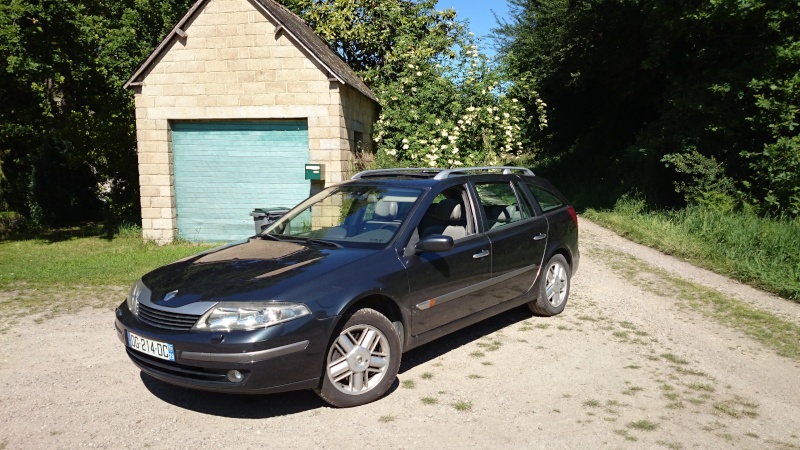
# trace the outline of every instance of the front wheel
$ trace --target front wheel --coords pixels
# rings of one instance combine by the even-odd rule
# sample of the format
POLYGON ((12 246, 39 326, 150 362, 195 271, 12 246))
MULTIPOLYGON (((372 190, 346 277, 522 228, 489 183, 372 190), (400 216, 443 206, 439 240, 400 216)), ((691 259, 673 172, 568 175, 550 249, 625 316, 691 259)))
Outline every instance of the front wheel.
POLYGON ((383 315, 372 309, 365 308, 355 312, 347 319, 338 335, 331 340, 325 362, 325 370, 321 386, 316 392, 323 400, 334 406, 347 407, 362 405, 378 399, 387 391, 396 378, 400 363, 401 356, 400 339, 391 322, 383 315))
POLYGON ((547 262, 539 287, 539 294, 537 299, 528 303, 529 307, 533 313, 543 316, 553 316, 562 312, 566 305, 568 298, 570 287, 571 270, 565 258, 561 254, 556 254, 547 262))

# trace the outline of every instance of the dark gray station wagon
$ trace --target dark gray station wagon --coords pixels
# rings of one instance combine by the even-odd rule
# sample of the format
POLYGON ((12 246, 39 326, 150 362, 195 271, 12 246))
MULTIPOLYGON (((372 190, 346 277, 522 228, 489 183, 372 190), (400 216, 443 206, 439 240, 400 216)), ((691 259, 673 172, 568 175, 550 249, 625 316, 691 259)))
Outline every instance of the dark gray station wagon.
POLYGON ((573 208, 551 183, 519 167, 483 167, 456 169, 396 169, 365 171, 306 200, 258 235, 169 264, 142 276, 116 311, 116 331, 131 360, 146 374, 165 382, 196 389, 237 393, 264 393, 313 388, 328 404, 343 407, 365 404, 381 397, 395 381, 403 352, 508 309, 525 304, 537 315, 550 316, 562 312, 567 302, 571 277, 579 263, 577 216, 573 208))

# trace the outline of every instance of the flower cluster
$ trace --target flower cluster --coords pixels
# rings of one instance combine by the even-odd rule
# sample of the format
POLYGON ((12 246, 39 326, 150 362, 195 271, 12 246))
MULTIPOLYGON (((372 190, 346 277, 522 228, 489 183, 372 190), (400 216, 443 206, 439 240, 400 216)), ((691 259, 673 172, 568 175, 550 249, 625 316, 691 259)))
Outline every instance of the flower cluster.
MULTIPOLYGON (((472 37, 467 37, 452 60, 409 62, 401 73, 397 74, 396 82, 387 84, 378 94, 383 111, 375 127, 374 139, 378 152, 378 165, 406 165, 450 168, 467 165, 490 165, 503 163, 527 151, 522 141, 524 128, 528 120, 525 109, 519 100, 508 95, 507 83, 503 83, 498 72, 480 52, 472 37)), ((546 126, 545 103, 536 102, 540 128, 546 126)))

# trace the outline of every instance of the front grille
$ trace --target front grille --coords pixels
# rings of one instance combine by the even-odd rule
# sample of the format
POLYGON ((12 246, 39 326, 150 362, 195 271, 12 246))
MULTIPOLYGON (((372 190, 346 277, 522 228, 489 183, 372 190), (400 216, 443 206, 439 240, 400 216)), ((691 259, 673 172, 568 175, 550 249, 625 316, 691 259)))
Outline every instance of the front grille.
POLYGON ((184 314, 175 313, 168 311, 153 308, 138 302, 137 309, 139 319, 145 323, 160 328, 175 330, 190 330, 195 324, 201 316, 200 315, 184 314))

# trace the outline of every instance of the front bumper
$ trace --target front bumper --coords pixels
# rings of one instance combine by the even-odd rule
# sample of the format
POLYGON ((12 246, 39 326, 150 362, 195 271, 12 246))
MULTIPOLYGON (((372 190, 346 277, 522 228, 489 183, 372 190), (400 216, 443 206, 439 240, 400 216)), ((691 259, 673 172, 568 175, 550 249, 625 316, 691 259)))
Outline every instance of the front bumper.
POLYGON ((124 345, 132 362, 144 372, 155 378, 168 383, 189 388, 220 392, 243 393, 269 393, 318 387, 323 370, 324 355, 333 318, 317 319, 312 315, 258 330, 227 332, 174 331, 152 327, 137 320, 124 304, 117 308, 115 325, 117 336, 124 345), (166 361, 129 348, 127 340, 127 331, 146 338, 174 345, 175 361, 166 361), (240 382, 230 381, 226 374, 231 370, 237 370, 244 375, 240 382))

